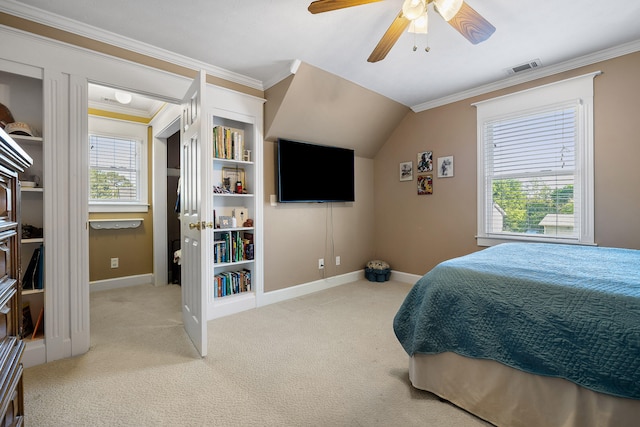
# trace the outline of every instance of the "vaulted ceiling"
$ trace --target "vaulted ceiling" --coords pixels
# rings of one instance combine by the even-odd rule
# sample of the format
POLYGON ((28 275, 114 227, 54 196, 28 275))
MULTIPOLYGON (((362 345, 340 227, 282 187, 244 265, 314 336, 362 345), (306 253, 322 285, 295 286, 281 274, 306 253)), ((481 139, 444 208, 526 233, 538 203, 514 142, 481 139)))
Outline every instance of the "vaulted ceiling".
POLYGON ((542 68, 552 67, 601 50, 619 47, 635 50, 640 39, 640 2, 625 0, 598 1, 594 0, 557 0, 552 2, 499 0, 466 0, 469 4, 498 29, 488 40, 476 45, 471 44, 437 14, 430 12, 429 35, 403 34, 384 60, 374 63, 367 62, 367 58, 402 6, 402 0, 388 0, 314 15, 307 10, 310 0, 195 0, 183 3, 173 0, 107 1, 85 0, 0 0, 0 9, 9 10, 50 25, 117 43, 144 43, 145 48, 174 53, 250 78, 263 89, 267 89, 290 75, 291 64, 297 60, 333 74, 414 109, 437 102, 458 93, 511 78, 506 70, 539 59, 542 68))

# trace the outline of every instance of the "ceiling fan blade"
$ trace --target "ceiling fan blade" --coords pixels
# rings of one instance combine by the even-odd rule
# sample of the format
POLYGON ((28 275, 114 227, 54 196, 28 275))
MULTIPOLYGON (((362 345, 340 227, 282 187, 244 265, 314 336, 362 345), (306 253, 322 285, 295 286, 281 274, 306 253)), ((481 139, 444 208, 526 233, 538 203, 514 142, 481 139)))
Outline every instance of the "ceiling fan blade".
POLYGON ((410 22, 407 18, 404 17, 402 11, 401 11, 394 20, 385 33, 367 60, 369 62, 377 62, 385 58, 388 53, 399 38, 410 22))
POLYGON ((463 2, 462 6, 458 12, 448 23, 453 27, 468 40, 473 44, 477 44, 486 40, 495 32, 496 28, 465 2, 463 2))
POLYGON ((309 5, 308 10, 313 14, 331 11, 339 9, 344 8, 381 1, 383 0, 318 0, 314 1, 309 5))

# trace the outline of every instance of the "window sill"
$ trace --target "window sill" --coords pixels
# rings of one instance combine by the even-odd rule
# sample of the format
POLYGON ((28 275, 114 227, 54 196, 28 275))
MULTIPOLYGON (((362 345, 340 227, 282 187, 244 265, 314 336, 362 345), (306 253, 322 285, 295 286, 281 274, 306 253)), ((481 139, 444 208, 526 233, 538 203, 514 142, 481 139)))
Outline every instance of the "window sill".
POLYGON ((591 246, 597 246, 597 244, 590 242, 583 242, 576 239, 558 239, 538 237, 501 236, 500 237, 492 236, 476 236, 477 246, 485 247, 494 246, 503 243, 513 242, 528 243, 544 243, 565 244, 591 246))

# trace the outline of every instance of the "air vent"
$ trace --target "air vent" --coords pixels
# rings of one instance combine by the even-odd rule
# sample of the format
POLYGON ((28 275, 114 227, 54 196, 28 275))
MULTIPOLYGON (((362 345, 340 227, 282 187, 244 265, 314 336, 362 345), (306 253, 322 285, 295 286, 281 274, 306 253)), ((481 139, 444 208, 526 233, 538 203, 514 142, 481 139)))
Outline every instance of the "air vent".
POLYGON ((523 64, 522 64, 506 69, 507 73, 511 75, 533 69, 538 68, 542 66, 540 59, 535 59, 531 61, 523 64))

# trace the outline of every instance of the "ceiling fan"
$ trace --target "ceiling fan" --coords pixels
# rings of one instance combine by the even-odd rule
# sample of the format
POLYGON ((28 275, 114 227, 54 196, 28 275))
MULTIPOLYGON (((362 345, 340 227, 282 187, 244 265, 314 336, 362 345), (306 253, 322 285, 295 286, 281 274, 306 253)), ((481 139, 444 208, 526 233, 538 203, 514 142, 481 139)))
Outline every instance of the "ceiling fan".
MULTIPOLYGON (((463 0, 404 0, 401 10, 389 27, 369 57, 367 62, 376 62, 384 59, 405 29, 409 26, 409 32, 420 33, 427 33, 427 8, 430 3, 434 3, 434 8, 448 23, 473 44, 477 44, 486 40, 495 32, 495 27, 472 8, 463 0)), ((309 5, 308 10, 314 14, 376 2, 382 0, 316 0, 309 5)))

